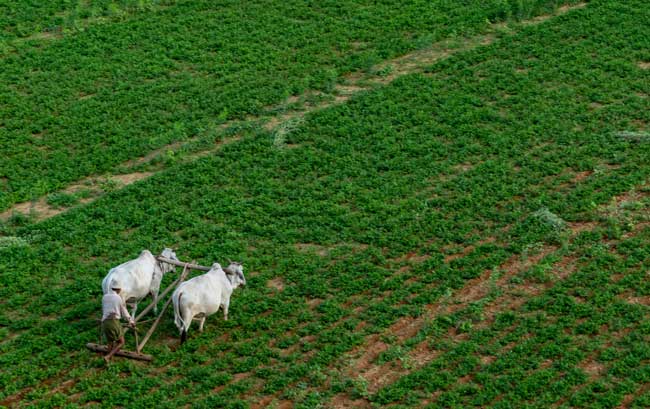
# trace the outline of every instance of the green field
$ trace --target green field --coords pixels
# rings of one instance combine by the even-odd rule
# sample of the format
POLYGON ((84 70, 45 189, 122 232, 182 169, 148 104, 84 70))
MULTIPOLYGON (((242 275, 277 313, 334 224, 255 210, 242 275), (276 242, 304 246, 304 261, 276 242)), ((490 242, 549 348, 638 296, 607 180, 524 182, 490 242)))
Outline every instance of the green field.
POLYGON ((19 8, 0 4, 0 113, 0 210, 45 196, 66 211, 52 218, 15 214, 0 223, 0 405, 48 407, 404 407, 650 407, 650 119, 650 24, 650 9, 644 1, 596 0, 570 8, 558 1, 464 1, 368 2, 353 0, 336 2, 137 2, 63 3, 19 8), (193 325, 188 342, 181 347, 170 312, 145 350, 156 358, 148 364, 117 358, 109 366, 83 346, 96 341, 102 279, 110 268, 136 256, 144 248, 156 251, 172 246, 181 259, 205 264, 242 260, 249 285, 233 294, 227 323, 219 313, 208 318, 203 334, 193 325), (177 143, 193 143, 196 156, 172 157, 137 168, 155 173, 125 188, 114 187, 84 204, 58 191, 87 177, 133 171, 125 163, 177 143), (418 72, 402 75, 394 58, 433 47, 441 42, 450 45, 444 56, 418 72), (369 86, 341 103, 338 89, 356 78, 395 78, 369 86), (297 115, 269 131, 271 121, 297 115))
POLYGON ((85 176, 109 171, 121 163, 169 143, 204 137, 215 140, 215 128, 226 120, 263 112, 265 108, 311 89, 328 93, 342 73, 369 69, 373 64, 453 35, 468 35, 482 30, 492 21, 521 18, 552 9, 553 1, 504 2, 499 0, 471 1, 459 7, 450 1, 418 1, 407 7, 394 0, 374 6, 371 2, 349 1, 321 2, 225 1, 213 6, 213 2, 151 1, 98 2, 91 7, 83 2, 73 7, 71 2, 44 2, 45 6, 20 7, 8 5, 0 6, 0 21, 5 28, 0 39, 0 94, 3 116, 0 126, 0 149, 8 154, 0 164, 2 179, 0 210, 54 191, 85 176))

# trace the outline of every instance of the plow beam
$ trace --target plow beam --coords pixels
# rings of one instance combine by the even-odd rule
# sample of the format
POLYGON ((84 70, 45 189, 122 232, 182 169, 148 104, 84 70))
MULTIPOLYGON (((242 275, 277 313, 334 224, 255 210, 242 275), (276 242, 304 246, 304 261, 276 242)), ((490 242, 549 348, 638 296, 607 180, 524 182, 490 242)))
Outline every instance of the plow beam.
MULTIPOLYGON (((146 361, 152 361, 153 357, 150 355, 134 352, 124 350, 120 350, 115 353, 115 355, 137 360, 146 361)), ((109 352, 107 345, 102 345, 94 343, 87 343, 86 346, 89 350, 96 352, 105 353, 109 352)))

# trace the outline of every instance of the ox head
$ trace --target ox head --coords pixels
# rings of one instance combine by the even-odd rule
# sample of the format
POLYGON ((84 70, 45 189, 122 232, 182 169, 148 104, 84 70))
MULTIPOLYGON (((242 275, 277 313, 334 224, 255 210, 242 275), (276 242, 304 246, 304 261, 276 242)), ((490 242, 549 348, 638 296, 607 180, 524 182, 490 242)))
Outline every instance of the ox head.
MULTIPOLYGON (((180 261, 177 257, 175 252, 170 248, 166 248, 161 252, 160 256, 176 261, 180 261)), ((162 262, 161 265, 163 275, 164 274, 171 271, 175 272, 175 266, 171 264, 162 262)))
POLYGON ((234 288, 241 286, 246 286, 246 280, 243 271, 243 265, 238 262, 234 262, 229 260, 229 265, 224 270, 228 278, 232 284, 234 288))

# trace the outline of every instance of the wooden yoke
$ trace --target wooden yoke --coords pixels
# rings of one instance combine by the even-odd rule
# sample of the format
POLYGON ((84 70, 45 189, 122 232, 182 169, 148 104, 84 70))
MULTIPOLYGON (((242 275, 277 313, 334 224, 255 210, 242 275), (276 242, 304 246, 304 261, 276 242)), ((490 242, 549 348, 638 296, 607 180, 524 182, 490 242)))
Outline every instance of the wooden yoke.
POLYGON ((163 262, 181 267, 203 271, 208 271, 212 268, 208 267, 199 265, 195 264, 195 263, 194 259, 192 263, 187 263, 170 259, 162 256, 156 256, 157 260, 163 262))

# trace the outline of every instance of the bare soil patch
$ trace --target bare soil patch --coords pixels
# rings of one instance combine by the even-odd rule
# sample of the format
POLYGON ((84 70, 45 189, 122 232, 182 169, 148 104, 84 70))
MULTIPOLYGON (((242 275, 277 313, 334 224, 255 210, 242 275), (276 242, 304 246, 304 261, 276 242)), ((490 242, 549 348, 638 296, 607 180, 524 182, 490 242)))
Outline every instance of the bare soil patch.
POLYGON ((343 393, 339 393, 332 398, 330 402, 331 406, 330 407, 334 409, 348 409, 352 408, 361 409, 371 408, 371 404, 367 401, 363 399, 356 399, 352 400, 347 395, 343 393))
POLYGON ((476 166, 476 163, 464 162, 466 163, 461 163, 455 166, 454 167, 455 170, 463 172, 466 172, 472 169, 476 166))
MULTIPOLYGON (((108 176, 97 178, 88 178, 71 185, 58 193, 72 194, 84 189, 90 191, 90 196, 79 200, 79 204, 89 203, 96 198, 92 196, 98 196, 102 194, 105 186, 112 184, 116 184, 120 186, 126 186, 149 177, 154 173, 152 172, 135 172, 133 173, 108 176)), ((14 214, 20 214, 33 217, 37 221, 48 219, 69 210, 66 208, 57 208, 47 204, 47 196, 34 201, 19 203, 4 212, 0 213, 0 220, 8 220, 14 214)))
POLYGON ((23 399, 24 396, 33 390, 33 388, 32 387, 28 387, 13 395, 8 396, 4 400, 0 401, 0 406, 3 407, 14 407, 18 405, 23 399))
POLYGON ((441 351, 432 350, 428 345, 428 341, 423 341, 411 350, 403 359, 396 362, 388 362, 382 365, 370 365, 361 375, 368 383, 368 392, 375 393, 383 387, 392 383, 401 377, 409 373, 413 367, 421 368, 439 356, 441 351))
POLYGON ((368 90, 370 88, 357 85, 340 85, 340 84, 335 86, 335 91, 341 94, 346 95, 351 95, 356 94, 360 92, 368 90))
POLYGON ((570 230, 573 237, 577 236, 580 233, 586 231, 592 231, 598 226, 598 222, 588 221, 583 222, 568 222, 567 224, 570 230))
POLYGON ((272 288, 273 288, 279 291, 283 291, 285 287, 285 285, 283 279, 279 277, 277 277, 267 282, 267 287, 272 288))
MULTIPOLYGON (((485 244, 492 243, 496 241, 495 237, 491 236, 481 240, 474 245, 469 245, 462 249, 460 252, 446 255, 444 258, 445 263, 449 263, 454 260, 460 258, 464 257, 471 253, 477 247, 485 244)), ((443 249, 444 252, 449 249, 443 249)))
POLYGON ((372 365, 372 363, 380 354, 388 349, 388 345, 380 339, 379 335, 375 334, 370 336, 366 346, 364 347, 361 355, 355 362, 351 375, 356 374, 365 373, 372 365))
POLYGON ((562 257, 560 261, 555 264, 552 274, 559 279, 563 280, 576 271, 578 259, 575 255, 567 255, 562 257))
POLYGON ((576 173, 572 180, 572 184, 576 184, 582 181, 588 177, 589 176, 593 174, 593 171, 591 170, 588 170, 584 171, 576 173))
POLYGON ((427 254, 419 255, 414 251, 413 251, 391 260, 397 263, 405 262, 420 263, 424 262, 425 261, 431 257, 431 256, 427 254))
POLYGON ((601 363, 596 361, 592 358, 589 358, 577 365, 588 375, 591 380, 595 380, 605 374, 606 370, 605 366, 601 363))
POLYGON ((133 173, 127 174, 115 175, 107 179, 123 184, 124 185, 128 185, 144 179, 150 177, 154 172, 135 172, 133 173))
POLYGON ((627 303, 638 305, 650 306, 650 296, 627 296, 624 298, 627 303))
POLYGON ((295 243, 295 247, 299 252, 316 254, 322 257, 326 257, 331 249, 321 245, 310 243, 295 243))
POLYGON ((63 37, 61 32, 59 31, 43 31, 45 32, 41 32, 33 34, 26 38, 26 40, 54 40, 59 39, 63 37))
POLYGON ((573 10, 583 8, 588 5, 587 1, 573 5, 569 4, 561 6, 553 13, 538 16, 530 20, 523 22, 523 24, 530 25, 538 24, 548 20, 551 18, 561 15, 573 10))
POLYGON ((650 383, 646 383, 640 387, 636 392, 627 395, 626 394, 621 403, 616 409, 626 409, 631 407, 633 402, 636 397, 641 396, 647 393, 650 388, 650 383))
POLYGON ((487 356, 481 356, 480 360, 482 365, 487 366, 485 365, 489 365, 496 361, 497 358, 494 356, 489 356, 485 355, 487 356))

